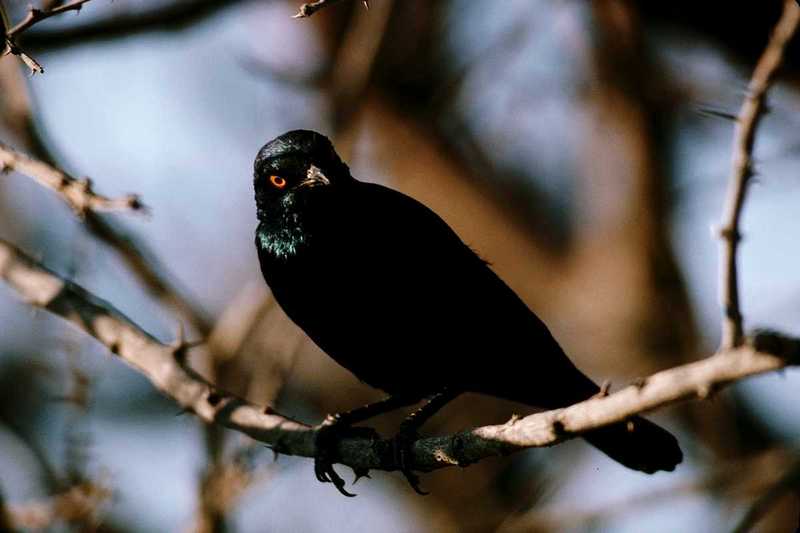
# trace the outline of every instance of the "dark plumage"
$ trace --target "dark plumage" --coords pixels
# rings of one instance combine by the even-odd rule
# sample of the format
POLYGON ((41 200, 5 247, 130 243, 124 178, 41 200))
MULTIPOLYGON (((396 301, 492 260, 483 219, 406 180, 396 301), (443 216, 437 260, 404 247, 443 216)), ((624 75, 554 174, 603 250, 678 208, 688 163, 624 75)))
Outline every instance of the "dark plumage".
MULTIPOLYGON (((443 403, 461 392, 478 392, 546 408, 564 407, 597 394, 600 388, 571 363, 543 323, 497 275, 434 212, 412 198, 382 186, 355 180, 326 137, 314 132, 299 130, 284 134, 262 147, 255 161, 255 189, 259 223, 255 238, 263 275, 284 311, 320 348, 363 381, 396 397, 390 405, 370 411, 355 411, 341 423, 350 424, 387 409, 416 402, 447 390, 443 403)), ((586 439, 616 461, 644 473, 673 469, 683 457, 675 437, 657 426, 637 416, 630 432, 623 423, 584 434, 586 439)), ((318 478, 335 481, 331 469, 318 465, 318 478)))

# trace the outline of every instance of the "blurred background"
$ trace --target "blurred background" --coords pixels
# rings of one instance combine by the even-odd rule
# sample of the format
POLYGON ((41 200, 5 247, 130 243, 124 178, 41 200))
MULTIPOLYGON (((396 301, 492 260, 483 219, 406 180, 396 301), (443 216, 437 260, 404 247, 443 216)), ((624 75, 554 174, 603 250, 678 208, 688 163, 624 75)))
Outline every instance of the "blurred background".
MULTIPOLYGON (((189 339, 209 340, 189 354, 192 365, 224 388, 309 423, 380 397, 326 357, 281 313, 262 281, 253 244, 252 158, 265 142, 291 128, 315 129, 330 136, 358 179, 385 183, 426 203, 444 218, 546 322, 579 367, 616 390, 636 378, 713 353, 720 336, 715 238, 730 162, 733 122, 720 116, 738 112, 750 74, 783 7, 780 0, 717 2, 605 0, 373 0, 368 11, 358 1, 341 1, 308 19, 292 20, 300 1, 92 0, 81 9, 42 22, 23 34, 18 43, 44 66, 44 74, 31 77, 16 56, 0 57, 0 140, 79 176, 88 175, 105 196, 139 193, 151 213, 92 215, 80 222, 56 195, 17 173, 0 176, 0 236, 107 300, 160 340, 170 342, 183 326, 189 339)), ((422 476, 430 497, 417 497, 399 475, 376 472, 353 488, 359 497, 348 500, 314 478, 312 460, 279 456, 237 434, 205 426, 156 392, 146 379, 57 318, 33 310, 0 284, 0 501, 12 506, 51 501, 75 487, 88 487, 88 512, 40 523, 50 530, 306 532, 729 531, 757 499, 799 467, 798 370, 751 379, 707 400, 660 410, 652 416, 679 436, 687 458, 675 473, 650 476, 625 470, 579 440, 422 476)), ((745 327, 767 326, 800 335, 800 217, 800 45, 800 38, 790 46, 781 81, 773 87, 756 146, 757 178, 744 212, 740 269, 745 327)), ((425 427, 431 435, 506 420, 524 406, 467 395, 447 407, 425 427)), ((758 527, 763 531, 794 531, 800 511, 796 485, 776 500, 758 527)), ((25 17, 28 0, 1 0, 12 23, 25 17)), ((391 435, 404 414, 374 422, 381 434, 391 435)))

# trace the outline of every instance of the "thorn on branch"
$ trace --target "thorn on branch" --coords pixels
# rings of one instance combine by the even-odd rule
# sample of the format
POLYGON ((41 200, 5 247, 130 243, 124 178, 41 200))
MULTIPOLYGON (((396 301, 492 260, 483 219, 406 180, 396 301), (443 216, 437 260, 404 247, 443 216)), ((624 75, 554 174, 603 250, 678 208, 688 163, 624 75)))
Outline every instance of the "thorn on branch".
POLYGON ((710 392, 710 386, 706 384, 698 387, 697 392, 697 397, 702 400, 707 398, 709 396, 710 392))
POLYGON ((706 107, 702 107, 698 109, 700 114, 716 118, 719 118, 735 122, 738 122, 738 118, 735 114, 728 112, 706 107))
POLYGON ((745 166, 743 170, 743 177, 746 182, 749 182, 757 173, 753 165, 752 159, 750 157, 747 161, 745 166))
POLYGON ((25 53, 16 43, 16 39, 25 31, 34 25, 53 16, 69 11, 74 11, 79 12, 84 4, 90 0, 75 0, 46 11, 30 6, 26 16, 23 20, 11 28, 7 30, 5 38, 6 44, 5 49, 5 53, 10 53, 19 57, 28 67, 32 74, 43 73, 44 69, 35 59, 25 53))
MULTIPOLYGON (((85 193, 85 194, 92 190, 93 182, 89 177, 83 176, 85 177, 78 178, 75 182, 79 190, 85 193)), ((68 184, 68 180, 66 180, 68 184)))
POLYGON ((553 433, 557 438, 562 437, 569 434, 563 422, 559 419, 555 419, 552 423, 552 429, 553 433))
POLYGON ((733 227, 722 227, 717 229, 718 237, 722 239, 731 243, 739 243, 742 239, 742 235, 737 228, 733 227))
POLYGON ((137 194, 132 193, 127 195, 124 199, 124 203, 126 204, 128 209, 135 211, 146 210, 146 206, 142 202, 140 196, 137 194))
POLYGON ((725 311, 725 316, 729 319, 736 321, 741 321, 742 317, 741 313, 740 313, 739 309, 733 306, 726 306, 725 311))
POLYGON ((217 406, 223 399, 222 395, 215 391, 211 389, 209 389, 206 399, 207 403, 213 407, 217 406))
POLYGON ((185 330, 182 322, 180 322, 176 334, 176 338, 173 342, 169 344, 173 356, 178 363, 181 364, 185 363, 188 351, 197 346, 202 345, 205 341, 203 340, 187 341, 185 335, 185 330))
POLYGON ((187 353, 186 346, 185 330, 182 322, 179 322, 178 325, 175 340, 170 345, 173 357, 181 364, 185 362, 187 353))
POLYGON ((522 417, 518 414, 514 413, 506 424, 506 425, 510 427, 515 425, 522 417))
POLYGON ((591 398, 596 399, 603 398, 609 395, 610 389, 612 384, 610 380, 604 380, 601 385, 600 390, 591 398))
POLYGON ((91 211, 122 211, 147 212, 147 208, 137 195, 130 194, 122 198, 110 198, 94 193, 92 181, 88 178, 75 178, 60 169, 29 157, 0 142, 0 168, 5 172, 12 170, 31 178, 40 184, 56 192, 78 217, 83 218, 91 211))

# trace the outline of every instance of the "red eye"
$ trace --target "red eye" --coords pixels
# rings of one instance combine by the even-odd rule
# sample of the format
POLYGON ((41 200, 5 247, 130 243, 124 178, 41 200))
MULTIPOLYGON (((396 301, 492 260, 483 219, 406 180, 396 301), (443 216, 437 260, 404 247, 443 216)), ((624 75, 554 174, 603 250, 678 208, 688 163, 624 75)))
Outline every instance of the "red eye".
POLYGON ((271 177, 270 175, 270 181, 272 185, 279 189, 281 189, 285 187, 287 183, 285 179, 279 176, 272 175, 271 177))

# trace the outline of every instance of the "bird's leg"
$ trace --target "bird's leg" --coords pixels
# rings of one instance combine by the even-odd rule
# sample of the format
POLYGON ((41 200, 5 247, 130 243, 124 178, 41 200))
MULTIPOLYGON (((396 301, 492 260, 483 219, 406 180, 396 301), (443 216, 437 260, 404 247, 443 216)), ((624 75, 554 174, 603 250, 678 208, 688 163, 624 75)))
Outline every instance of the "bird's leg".
POLYGON ((449 402, 457 397, 461 393, 450 389, 445 389, 430 397, 426 403, 407 417, 401 424, 399 431, 393 439, 393 446, 395 463, 415 492, 421 495, 429 494, 421 489, 419 477, 413 472, 409 465, 409 459, 411 455, 411 447, 418 438, 418 429, 449 402))
MULTIPOLYGON (((345 434, 357 436, 363 436, 366 432, 370 438, 375 435, 375 431, 368 428, 351 428, 350 426, 381 414, 416 403, 420 397, 400 395, 395 395, 350 411, 329 415, 318 428, 315 440, 315 472, 317 479, 321 482, 331 482, 343 495, 351 497, 355 495, 344 490, 345 481, 334 471, 333 464, 336 458, 336 445, 339 439, 345 434)), ((361 472, 357 472, 357 478, 367 474, 361 472)))

